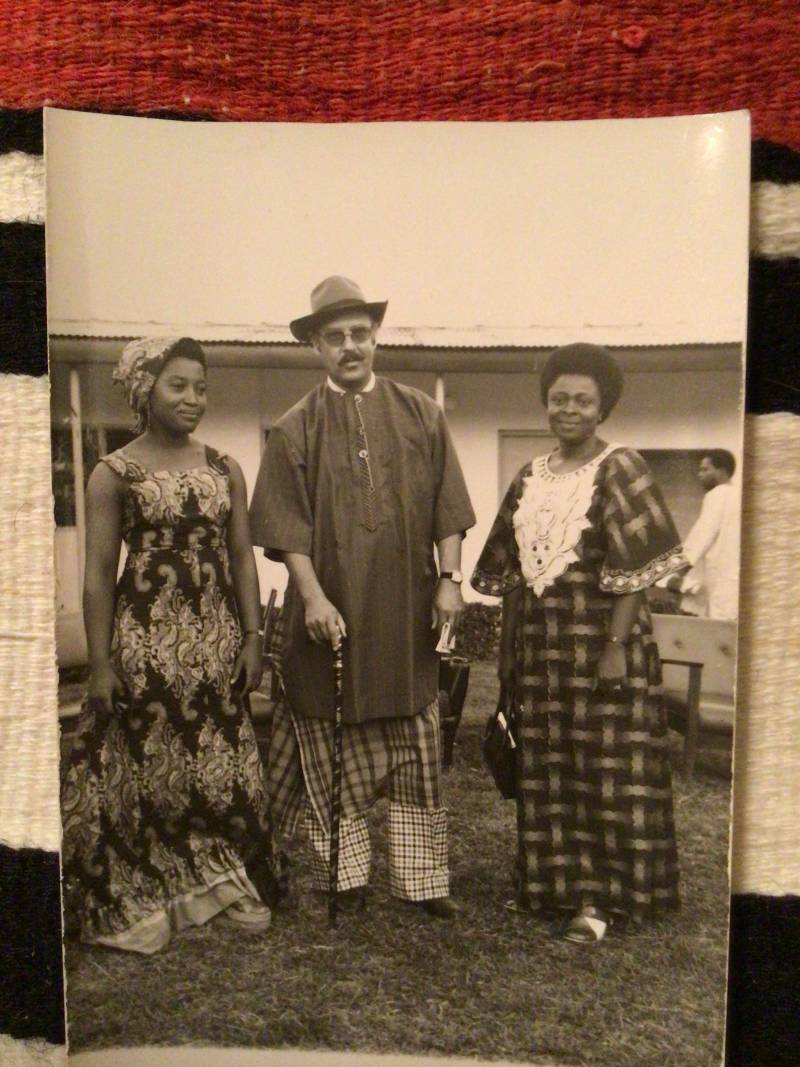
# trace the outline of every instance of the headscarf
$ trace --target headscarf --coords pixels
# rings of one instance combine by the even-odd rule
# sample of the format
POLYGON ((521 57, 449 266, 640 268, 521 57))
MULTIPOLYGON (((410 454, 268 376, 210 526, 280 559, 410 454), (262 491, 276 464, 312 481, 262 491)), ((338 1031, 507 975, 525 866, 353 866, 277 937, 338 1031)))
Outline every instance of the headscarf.
POLYGON ((111 379, 122 386, 128 403, 137 417, 135 432, 142 433, 147 429, 149 397, 160 373, 171 357, 184 354, 199 361, 205 368, 205 356, 199 344, 191 338, 170 337, 150 337, 134 340, 126 345, 111 379), (180 344, 181 352, 175 351, 180 344))

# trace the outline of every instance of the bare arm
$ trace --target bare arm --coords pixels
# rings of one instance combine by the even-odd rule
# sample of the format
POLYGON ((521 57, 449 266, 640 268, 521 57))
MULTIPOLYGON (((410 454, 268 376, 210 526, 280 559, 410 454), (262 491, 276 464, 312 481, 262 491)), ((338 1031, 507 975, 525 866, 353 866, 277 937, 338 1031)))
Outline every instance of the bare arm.
POLYGON ((600 686, 605 687, 622 684, 626 678, 627 674, 625 651, 625 644, 635 623, 645 596, 644 591, 640 591, 616 597, 610 620, 607 642, 597 666, 597 681, 600 686))
POLYGON ((341 638, 346 636, 345 622, 337 608, 328 600, 319 582, 310 557, 300 553, 285 552, 283 558, 293 582, 304 604, 306 630, 311 640, 317 643, 329 643, 336 648, 341 638))
MULTIPOLYGON (((449 622, 453 633, 457 628, 458 622, 463 611, 463 598, 460 585, 443 577, 437 584, 432 607, 433 611, 432 626, 440 630, 445 622, 449 622)), ((441 539, 437 545, 437 550, 440 571, 460 571, 461 561, 461 549, 463 537, 460 532, 441 539)))
POLYGON ((117 571, 122 540, 122 504, 124 485, 120 478, 104 463, 98 463, 89 480, 86 496, 86 561, 83 596, 83 609, 90 667, 89 698, 101 702, 109 711, 114 693, 124 694, 124 686, 112 669, 110 657, 117 571))
POLYGON ((240 466, 233 460, 229 459, 231 498, 231 511, 228 527, 227 541, 239 617, 243 631, 258 631, 260 627, 260 595, 257 569, 251 539, 247 511, 246 485, 240 466))
POLYGON ((257 688, 261 681, 262 672, 260 626, 260 596, 257 570, 251 540, 247 511, 247 497, 245 481, 240 467, 236 461, 229 459, 231 510, 227 531, 227 541, 234 589, 239 617, 244 636, 244 644, 233 668, 233 678, 242 692, 248 693, 257 688))

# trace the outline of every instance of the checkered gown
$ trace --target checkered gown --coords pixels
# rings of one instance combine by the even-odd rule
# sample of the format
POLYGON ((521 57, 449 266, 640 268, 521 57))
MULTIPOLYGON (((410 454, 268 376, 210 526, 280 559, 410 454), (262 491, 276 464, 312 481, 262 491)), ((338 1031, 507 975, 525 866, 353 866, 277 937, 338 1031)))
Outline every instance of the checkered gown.
MULTIPOLYGON (((647 607, 644 603, 626 646, 627 683, 622 696, 599 695, 594 688, 597 662, 605 646, 615 595, 641 590, 663 575, 685 566, 677 534, 661 495, 642 457, 630 449, 616 449, 598 465, 585 529, 576 548, 578 559, 538 597, 526 585, 516 632, 517 677, 521 707, 517 876, 520 897, 534 908, 578 909, 587 904, 639 919, 679 907, 677 851, 675 837, 666 720, 660 694, 661 668, 647 607)), ((499 596, 523 583, 512 519, 531 468, 529 463, 512 482, 472 577, 477 590, 499 596)))

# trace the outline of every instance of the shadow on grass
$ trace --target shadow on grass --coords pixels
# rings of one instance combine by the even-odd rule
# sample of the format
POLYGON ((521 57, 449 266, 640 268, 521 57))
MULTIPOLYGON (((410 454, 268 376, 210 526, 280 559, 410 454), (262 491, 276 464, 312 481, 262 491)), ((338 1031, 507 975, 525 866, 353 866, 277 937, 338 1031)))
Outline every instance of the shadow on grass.
POLYGON ((702 761, 692 783, 674 782, 682 873, 683 911, 673 920, 609 939, 597 947, 576 946, 554 939, 548 923, 507 912, 501 905, 510 896, 515 839, 514 805, 499 798, 481 764, 479 742, 484 721, 496 698, 492 666, 475 664, 453 765, 446 777, 453 896, 464 908, 458 923, 440 922, 390 898, 386 866, 385 809, 381 804, 371 815, 375 865, 367 910, 341 915, 339 930, 328 931, 324 901, 311 894, 303 848, 295 851, 295 889, 290 907, 278 911, 268 932, 247 935, 222 919, 180 935, 161 955, 148 959, 68 944, 68 997, 71 1050, 137 1044, 295 1047, 438 1054, 609 1067, 717 1067, 721 1053, 726 959, 729 780, 703 772, 726 768, 724 750, 702 761))

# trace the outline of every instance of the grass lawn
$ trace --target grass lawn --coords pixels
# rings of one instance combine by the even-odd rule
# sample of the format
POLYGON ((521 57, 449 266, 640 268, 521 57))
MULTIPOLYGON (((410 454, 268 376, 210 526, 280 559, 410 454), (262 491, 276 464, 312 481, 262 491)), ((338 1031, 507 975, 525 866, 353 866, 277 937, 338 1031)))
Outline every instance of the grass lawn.
POLYGON ((491 665, 475 664, 452 769, 447 773, 452 893, 465 909, 458 923, 436 921, 389 897, 385 859, 385 805, 374 811, 374 867, 369 905, 365 912, 341 915, 338 931, 328 931, 325 904, 310 893, 302 847, 295 850, 295 890, 290 908, 278 911, 267 933, 245 934, 221 918, 178 937, 160 956, 145 958, 67 943, 70 1044, 73 1051, 117 1045, 178 1044, 346 1049, 354 1051, 425 1053, 609 1067, 713 1067, 720 1063, 726 969, 728 804, 727 750, 702 754, 694 782, 675 784, 684 909, 674 920, 587 948, 552 939, 548 924, 504 911, 515 845, 514 805, 499 798, 481 764, 479 737, 496 692, 491 665))

